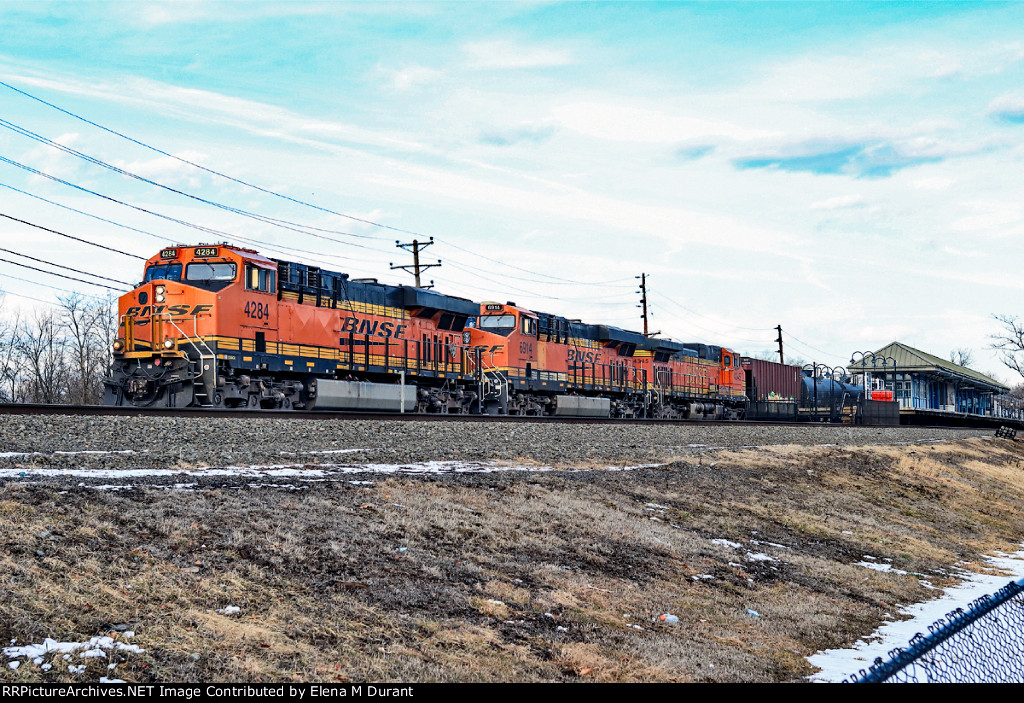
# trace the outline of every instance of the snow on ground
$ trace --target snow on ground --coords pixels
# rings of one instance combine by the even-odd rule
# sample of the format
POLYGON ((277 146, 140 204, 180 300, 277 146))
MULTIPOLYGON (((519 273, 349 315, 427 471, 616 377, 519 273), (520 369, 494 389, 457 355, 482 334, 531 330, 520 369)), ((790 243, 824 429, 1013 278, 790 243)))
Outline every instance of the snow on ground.
MULTIPOLYGON (((485 473, 511 471, 548 472, 558 470, 552 466, 499 463, 492 461, 427 461, 397 464, 376 463, 354 464, 319 463, 314 465, 306 464, 278 464, 212 467, 198 467, 194 469, 152 468, 101 469, 84 467, 75 469, 18 467, 0 469, 0 480, 35 480, 49 478, 117 479, 119 483, 88 486, 100 490, 128 490, 135 486, 129 479, 144 479, 180 477, 193 478, 228 477, 247 477, 267 479, 290 479, 304 481, 318 481, 341 480, 341 477, 359 473, 392 474, 430 474, 485 473)), ((595 470, 618 471, 630 471, 663 466, 664 462, 631 466, 605 466, 595 470)), ((163 488, 191 489, 197 486, 193 481, 153 486, 163 488)), ((254 485, 295 489, 294 485, 263 483, 254 485)), ((323 452, 302 452, 312 454, 330 454, 361 450, 332 450, 323 452)), ((579 471, 592 469, 573 469, 579 471)))
MULTIPOLYGON (((134 637, 135 632, 129 630, 119 634, 118 639, 107 636, 94 637, 85 642, 62 642, 46 637, 42 643, 16 646, 15 640, 11 640, 11 645, 2 649, 2 654, 9 659, 8 666, 11 670, 16 670, 23 665, 27 667, 38 666, 42 672, 49 672, 53 667, 55 662, 66 664, 67 671, 79 676, 86 671, 86 663, 73 664, 76 652, 79 660, 100 659, 111 662, 106 665, 107 671, 114 671, 119 663, 125 662, 129 654, 143 654, 146 650, 137 645, 124 642, 134 637)), ((121 680, 101 677, 100 683, 124 683, 121 680)))
MULTIPOLYGON (((927 634, 929 625, 957 608, 965 608, 971 602, 984 595, 991 595, 1011 582, 1024 578, 1024 549, 1012 555, 1001 555, 987 559, 991 567, 1005 571, 1008 575, 997 576, 963 572, 964 582, 958 586, 946 589, 940 598, 903 608, 900 613, 910 616, 909 620, 887 623, 865 640, 859 640, 853 647, 846 649, 826 650, 807 658, 809 662, 823 671, 810 676, 809 680, 815 682, 839 682, 862 669, 866 669, 879 657, 887 661, 889 651, 897 647, 905 647, 916 633, 927 634)), ((861 562, 860 566, 884 571, 886 565, 861 562)))

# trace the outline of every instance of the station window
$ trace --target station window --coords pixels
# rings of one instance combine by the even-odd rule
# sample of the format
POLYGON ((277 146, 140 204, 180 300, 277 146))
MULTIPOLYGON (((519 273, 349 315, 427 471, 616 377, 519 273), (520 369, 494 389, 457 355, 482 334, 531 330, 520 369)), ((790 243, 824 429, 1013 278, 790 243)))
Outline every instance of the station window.
POLYGON ((246 265, 246 289, 271 293, 276 292, 276 271, 261 268, 251 265, 246 265))

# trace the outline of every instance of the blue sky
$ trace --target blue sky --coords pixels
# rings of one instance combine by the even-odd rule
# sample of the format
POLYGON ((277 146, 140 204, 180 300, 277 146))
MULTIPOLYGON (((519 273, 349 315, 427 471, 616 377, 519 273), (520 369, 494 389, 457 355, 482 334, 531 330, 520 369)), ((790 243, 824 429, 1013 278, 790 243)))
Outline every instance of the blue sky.
MULTIPOLYGON (((996 329, 991 313, 1022 313, 1024 74, 1024 5, 1000 3, 482 3, 0 2, 0 80, 167 152, 320 207, 437 239, 427 258, 445 261, 429 273, 441 290, 479 300, 512 300, 533 308, 634 328, 640 326, 633 275, 648 273, 654 327, 679 340, 716 342, 749 354, 774 349, 775 324, 782 324, 790 354, 831 364, 897 339, 941 356, 958 347, 974 348, 978 370, 1012 380, 986 346, 996 329)), ((408 263, 393 241, 413 236, 301 206, 211 175, 97 129, 0 86, 0 118, 82 152, 188 193, 317 229, 303 234, 247 219, 118 175, 6 129, 0 130, 0 156, 121 200, 256 242, 260 251, 394 282, 405 280, 388 263, 408 263)), ((148 257, 165 241, 190 243, 235 237, 206 235, 0 163, 0 183, 148 233, 118 227, 0 187, 0 212, 148 257)), ((129 281, 139 278, 137 263, 5 220, 0 225, 0 247, 129 281)), ((21 295, 50 300, 74 283, 0 263, 6 312, 33 304, 21 295)))

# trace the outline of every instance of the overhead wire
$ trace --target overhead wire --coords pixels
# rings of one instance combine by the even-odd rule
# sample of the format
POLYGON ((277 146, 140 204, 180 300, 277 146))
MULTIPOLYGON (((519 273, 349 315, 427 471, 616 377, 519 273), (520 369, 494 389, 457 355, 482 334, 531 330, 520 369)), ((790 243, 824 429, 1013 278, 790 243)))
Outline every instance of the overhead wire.
POLYGON ((147 149, 230 181, 288 201, 318 210, 322 212, 371 225, 377 227, 415 236, 426 236, 419 233, 387 225, 333 210, 291 197, 209 168, 158 148, 100 124, 56 105, 23 90, 17 88, 0 80, 0 84, 24 96, 48 106, 62 113, 147 149))
MULTIPOLYGON (((306 226, 283 219, 273 218, 198 196, 153 180, 127 170, 45 137, 0 117, 0 126, 40 143, 119 174, 220 209, 264 222, 281 228, 300 232, 338 243, 348 244, 335 238, 304 231, 306 226)), ((376 240, 374 236, 358 234, 323 228, 309 228, 322 232, 329 232, 349 237, 376 240)))
POLYGON ((126 256, 137 259, 146 260, 145 257, 133 254, 114 248, 61 232, 2 213, 0 213, 1 217, 33 227, 45 231, 70 239, 126 256))
MULTIPOLYGON (((103 284, 67 276, 56 272, 49 271, 25 264, 0 258, 0 262, 3 262, 37 271, 42 273, 67 279, 83 283, 116 291, 122 292, 125 290, 116 288, 103 284)), ((95 275, 93 274, 85 274, 88 275, 95 275)))
MULTIPOLYGON (((400 228, 326 208, 300 199, 291 197, 202 165, 171 153, 82 116, 0 80, 0 85, 82 122, 144 148, 216 176, 272 196, 323 212, 380 228, 415 236, 428 236, 422 233, 407 229, 400 228)), ((438 242, 497 264, 543 277, 562 284, 581 285, 611 285, 630 280, 627 278, 598 282, 588 281, 580 281, 538 272, 477 253, 453 243, 443 238, 435 238, 438 242)), ((304 225, 296 225, 317 231, 329 231, 354 236, 365 236, 315 228, 304 225)), ((268 223, 289 221, 255 215, 268 223)), ((7 123, 18 132, 23 129, 12 123, 7 123)), ((175 189, 150 181, 160 187, 179 192, 175 189)), ((54 142, 49 142, 57 148, 70 149, 54 142)), ((229 210, 243 213, 247 212, 225 206, 229 210)), ((33 134, 24 134, 34 139, 38 136, 33 134)), ((199 198, 205 202, 214 202, 199 198)))
POLYGON ((131 284, 126 282, 73 268, 58 264, 42 259, 4 248, 0 247, 0 251, 22 257, 36 262, 45 264, 66 270, 119 284, 131 287, 131 284))
MULTIPOLYGON (((42 171, 0 155, 0 161, 9 164, 33 174, 114 203, 153 216, 217 237, 246 242, 255 242, 264 244, 256 240, 191 222, 142 207, 84 187, 67 180, 42 171)), ((346 245, 386 253, 382 250, 358 244, 349 243, 346 245)), ((175 239, 165 236, 154 235, 168 243, 174 243, 175 239)), ((318 256, 341 258, 334 255, 319 254, 318 256)), ((279 245, 269 245, 274 249, 279 245)), ((290 247, 280 246, 285 249, 290 247)))

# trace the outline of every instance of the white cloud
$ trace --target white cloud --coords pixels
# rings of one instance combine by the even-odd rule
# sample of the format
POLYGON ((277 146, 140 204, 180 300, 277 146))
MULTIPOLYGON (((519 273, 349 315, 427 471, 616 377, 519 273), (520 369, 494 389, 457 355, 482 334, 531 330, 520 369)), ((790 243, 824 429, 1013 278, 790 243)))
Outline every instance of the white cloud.
POLYGON ((927 177, 913 180, 910 184, 913 188, 924 190, 944 190, 949 188, 955 181, 951 178, 935 177, 927 177))
POLYGON ((392 69, 378 68, 387 77, 390 87, 398 91, 405 91, 435 82, 443 75, 442 71, 419 65, 409 65, 399 69, 392 69))
POLYGON ((1006 119, 1012 119, 1020 121, 1024 121, 1024 95, 1017 93, 1010 93, 999 96, 990 102, 987 109, 987 114, 1006 119))
POLYGON ((194 167, 182 162, 179 159, 201 164, 207 159, 207 155, 194 151, 182 151, 173 156, 160 156, 151 159, 128 162, 120 160, 113 161, 113 165, 126 171, 158 182, 185 183, 192 187, 200 186, 202 172, 194 167))
POLYGON ((461 47, 467 58, 468 67, 479 69, 512 69, 558 67, 573 64, 573 58, 570 51, 525 46, 508 40, 474 41, 461 47))
POLYGON ((1024 230, 1021 203, 987 200, 976 200, 963 203, 963 207, 971 209, 976 213, 958 219, 949 225, 950 229, 959 231, 983 233, 997 237, 1006 237, 1018 235, 1024 230))
POLYGON ((718 137, 739 140, 748 140, 771 137, 780 133, 758 129, 748 129, 724 120, 705 119, 681 114, 672 114, 662 111, 607 102, 592 102, 588 101, 565 104, 554 107, 550 117, 565 127, 585 135, 607 140, 655 143, 674 143, 701 138, 718 137))
POLYGON ((851 195, 838 196, 814 203, 808 207, 812 210, 835 210, 861 206, 865 203, 863 196, 859 194, 849 194, 851 195))

